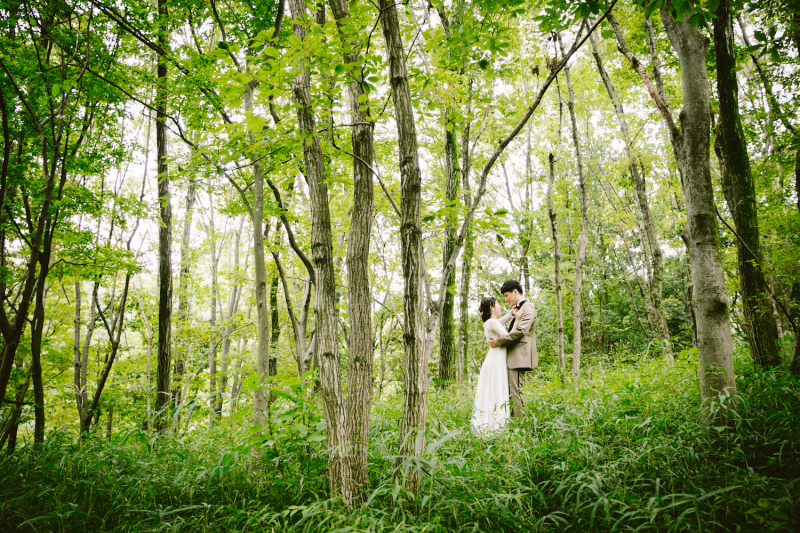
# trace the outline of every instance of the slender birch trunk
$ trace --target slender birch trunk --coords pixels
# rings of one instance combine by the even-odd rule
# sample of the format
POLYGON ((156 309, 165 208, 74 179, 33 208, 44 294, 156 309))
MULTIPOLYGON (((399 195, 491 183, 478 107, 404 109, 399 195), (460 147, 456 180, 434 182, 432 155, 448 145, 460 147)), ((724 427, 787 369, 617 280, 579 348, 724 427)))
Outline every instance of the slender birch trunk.
MULTIPOLYGON (((466 354, 468 347, 470 318, 469 313, 470 289, 472 265, 472 260, 474 253, 474 249, 471 231, 467 231, 465 239, 464 253, 462 259, 460 293, 460 315, 457 347, 458 353, 457 358, 458 382, 463 385, 467 380, 466 354)), ((468 211, 471 207, 472 195, 469 176, 469 171, 471 164, 469 153, 470 129, 470 123, 466 122, 462 136, 462 154, 461 174, 464 206, 468 211)), ((468 104, 466 116, 470 115, 470 104, 468 104)), ((472 86, 471 78, 467 87, 471 91, 472 86)))
POLYGON ((213 424, 218 416, 216 410, 217 390, 216 386, 217 380, 217 357, 216 320, 218 285, 218 257, 216 247, 216 233, 214 215, 213 193, 210 187, 208 193, 209 207, 207 229, 209 239, 210 249, 211 282, 210 291, 209 346, 208 366, 209 370, 209 424, 213 424))

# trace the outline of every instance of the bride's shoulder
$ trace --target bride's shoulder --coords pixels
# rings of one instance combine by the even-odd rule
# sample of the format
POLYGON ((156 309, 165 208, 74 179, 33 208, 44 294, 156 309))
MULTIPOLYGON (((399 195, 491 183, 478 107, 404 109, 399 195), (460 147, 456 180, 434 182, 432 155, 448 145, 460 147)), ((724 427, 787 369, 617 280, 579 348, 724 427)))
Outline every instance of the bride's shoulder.
POLYGON ((487 330, 491 330, 496 329, 499 327, 503 330, 501 322, 497 319, 495 318, 491 318, 484 322, 484 329, 487 330))

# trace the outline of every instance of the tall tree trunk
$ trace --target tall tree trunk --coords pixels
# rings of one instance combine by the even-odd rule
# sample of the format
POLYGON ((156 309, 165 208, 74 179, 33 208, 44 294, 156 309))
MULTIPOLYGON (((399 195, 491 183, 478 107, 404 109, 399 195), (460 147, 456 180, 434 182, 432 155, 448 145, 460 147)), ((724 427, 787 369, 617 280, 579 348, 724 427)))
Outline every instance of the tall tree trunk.
MULTIPOLYGON (((40 271, 35 296, 36 300, 32 319, 31 342, 31 352, 32 356, 31 369, 31 375, 34 391, 34 445, 44 443, 45 423, 45 402, 42 378, 41 355, 42 339, 45 315, 44 305, 47 288, 46 278, 49 268, 49 249, 41 255, 40 271)), ((50 241, 46 237, 45 242, 50 241)))
POLYGON ((552 195, 555 177, 553 153, 549 154, 549 178, 546 196, 548 213, 550 220, 554 251, 555 296, 556 300, 557 330, 558 356, 558 364, 562 373, 565 372, 565 353, 564 330, 561 287, 560 258, 561 260, 559 245, 556 213, 553 206, 552 195))
MULTIPOLYGON (((170 415, 169 411, 171 396, 170 380, 171 376, 172 293, 172 275, 171 255, 172 233, 171 222, 172 214, 167 159, 166 121, 168 92, 167 59, 159 54, 157 70, 156 105, 156 129, 158 172, 158 194, 160 206, 159 248, 159 292, 157 368, 156 427, 157 431, 164 431, 169 427, 170 415)), ((159 24, 158 43, 163 48, 167 48, 168 24, 168 12, 166 0, 158 0, 159 24)))
MULTIPOLYGON (((794 324, 794 337, 793 350, 789 365, 789 370, 796 374, 800 374, 800 281, 792 284, 791 297, 792 312, 794 324)), ((797 197, 797 209, 800 214, 800 150, 798 150, 796 155, 795 178, 795 193, 797 197)), ((797 46, 800 51, 800 31, 795 32, 797 46)), ((800 24, 800 15, 795 22, 796 26, 800 24)))
MULTIPOLYGON (((421 174, 419 165, 417 136, 396 4, 390 0, 380 0, 382 30, 387 49, 390 84, 398 133, 399 162, 401 177, 401 248, 404 285, 404 344, 405 358, 403 408, 400 429, 399 455, 408 457, 421 456, 424 450, 428 386, 428 365, 425 356, 425 323, 423 286, 421 282, 422 271, 421 242, 421 174)), ((415 467, 398 470, 399 475, 405 476, 405 486, 414 493, 418 492, 420 483, 419 473, 415 467)))
POLYGON ((209 370, 209 423, 213 424, 218 416, 216 409, 217 395, 217 350, 218 342, 216 336, 216 321, 218 286, 218 256, 216 248, 216 233, 214 216, 213 193, 210 187, 208 194, 209 207, 207 231, 210 243, 211 285, 210 289, 209 348, 208 364, 209 370))
POLYGON ((602 80, 615 110, 624 142, 629 164, 629 168, 634 186, 638 209, 648 242, 651 253, 651 274, 649 286, 649 291, 653 312, 655 325, 663 356, 673 360, 669 331, 663 309, 663 253, 659 244, 647 197, 645 180, 638 166, 628 124, 622 104, 614 87, 603 65, 593 33, 590 38, 596 64, 602 80))
MULTIPOLYGON (((352 444, 347 425, 346 410, 341 381, 337 329, 336 291, 328 190, 323 156, 317 130, 310 90, 310 65, 307 57, 292 81, 292 96, 297 109, 298 126, 302 139, 305 168, 308 181, 311 204, 311 238, 312 258, 317 286, 315 302, 316 336, 316 358, 319 365, 323 408, 326 420, 328 451, 328 472, 331 496, 341 495, 349 502, 360 489, 356 483, 357 475, 353 470, 353 462, 346 457, 352 444)), ((306 13, 304 0, 290 0, 289 4, 293 20, 293 33, 297 41, 304 42, 306 34, 306 13)))
MULTIPOLYGON (((679 58, 684 98, 684 106, 680 115, 682 129, 675 124, 668 104, 661 96, 640 63, 627 47, 618 23, 612 15, 608 17, 617 38, 619 47, 640 77, 666 123, 681 176, 686 208, 686 225, 681 235, 689 252, 693 290, 693 300, 696 313, 700 387, 702 403, 701 414, 706 422, 713 423, 715 414, 711 409, 712 403, 722 395, 736 395, 735 374, 733 366, 729 306, 720 258, 713 189, 710 174, 710 101, 706 63, 707 39, 695 28, 686 22, 673 20, 667 5, 661 8, 661 18, 668 36, 679 58)), ((723 411, 717 411, 723 424, 726 418, 723 411)))
POLYGON ((771 299, 762 267, 763 257, 761 252, 755 187, 739 112, 735 48, 733 28, 732 9, 728 0, 720 0, 714 22, 714 36, 717 76, 717 90, 719 102, 719 120, 716 132, 715 150, 720 163, 722 188, 738 234, 737 243, 738 267, 746 334, 754 363, 762 369, 780 365, 777 322, 771 308, 771 299))
MULTIPOLYGON (((469 312, 470 290, 472 263, 474 248, 471 231, 469 229, 465 238, 464 253, 462 259, 460 293, 460 315, 457 347, 458 353, 457 357, 458 379, 459 384, 464 384, 467 380, 466 354, 468 349, 470 319, 469 312)), ((471 206, 472 196, 469 173, 471 164, 469 149, 471 123, 467 120, 462 135, 462 152, 461 174, 464 208, 469 210, 471 206)), ((467 105, 467 112, 464 116, 469 116, 471 112, 471 99, 467 105)), ((468 91, 471 95, 473 81, 470 77, 468 84, 468 91)))
POLYGON ((271 324, 270 351, 270 357, 268 369, 268 373, 269 377, 273 377, 277 375, 277 370, 278 356, 277 349, 281 331, 279 318, 278 301, 278 293, 279 277, 274 274, 271 281, 270 296, 271 324))
POLYGON ((573 378, 578 378, 580 374, 583 312, 582 311, 582 292, 583 268, 586 257, 586 249, 588 238, 588 201, 587 186, 583 166, 583 161, 577 125, 577 119, 574 107, 574 95, 569 68, 565 66, 564 70, 568 91, 568 107, 571 123, 572 135, 575 151, 581 197, 581 229, 577 254, 575 262, 575 276, 573 306, 574 325, 573 330, 573 347, 572 374, 573 378))
MULTIPOLYGON (((439 295, 440 299, 444 299, 440 324, 440 352, 438 370, 439 385, 443 387, 457 378, 457 369, 454 322, 455 290, 455 269, 453 269, 446 284, 447 289, 444 295, 439 295)), ((455 128, 455 123, 451 121, 452 110, 448 108, 445 117, 445 164, 447 176, 446 183, 445 199, 448 207, 452 208, 457 200, 459 192, 460 171, 459 158, 455 128)), ((447 263, 454 249, 457 231, 457 218, 454 212, 447 216, 447 223, 445 229, 443 253, 443 264, 447 263)))
MULTIPOLYGON (((183 233, 181 243, 181 264, 179 274, 179 302, 178 307, 179 323, 181 328, 187 328, 190 317, 190 301, 188 283, 189 285, 191 256, 190 243, 191 231, 196 193, 196 188, 194 180, 190 180, 186 197, 186 206, 183 233)), ((183 377, 185 373, 186 361, 183 353, 179 352, 175 358, 174 365, 173 404, 178 407, 182 401, 181 394, 183 377)))
MULTIPOLYGON (((86 402, 85 379, 86 374, 82 356, 81 343, 81 281, 75 281, 75 311, 74 326, 73 369, 73 383, 80 426, 79 429, 82 435, 84 432, 83 421, 85 416, 86 402)), ((90 341, 94 324, 94 320, 87 327, 87 345, 90 341)), ((94 307, 90 301, 90 307, 92 311, 92 318, 94 319, 94 307)), ((84 351, 88 352, 88 346, 86 346, 84 351)))
MULTIPOLYGON (((354 476, 353 499, 358 501, 362 499, 369 482, 367 467, 367 451, 369 432, 369 419, 372 391, 374 350, 371 319, 372 310, 369 280, 369 255, 374 199, 372 170, 374 147, 374 134, 368 98, 364 91, 361 71, 354 70, 354 77, 348 85, 350 112, 352 124, 353 174, 353 201, 346 255, 350 329, 349 346, 350 353, 348 375, 350 393, 347 399, 347 411, 349 415, 349 439, 354 447, 351 470, 354 476)), ((350 16, 348 5, 345 0, 330 0, 330 5, 335 18, 343 45, 351 50, 344 57, 345 64, 359 64, 361 50, 358 39, 348 39, 343 28, 350 16)))
MULTIPOLYGON (((223 330, 222 335, 222 349, 220 358, 219 385, 214 408, 217 417, 221 416, 229 375, 229 355, 232 342, 230 336, 234 329, 233 318, 238 311, 242 290, 240 279, 240 254, 241 238, 244 228, 245 215, 241 215, 239 228, 235 236, 234 245, 233 283, 228 298, 223 330)), ((268 374, 272 377, 273 359, 275 355, 274 345, 277 341, 271 338, 270 344, 271 348, 269 368, 268 374)), ((273 324, 273 337, 274 333, 275 310, 273 306, 272 316, 273 324)), ((243 269, 247 270, 249 259, 249 252, 243 269)), ((273 279, 273 290, 277 288, 274 277, 273 279)), ((272 290, 269 297, 272 308, 272 290)))

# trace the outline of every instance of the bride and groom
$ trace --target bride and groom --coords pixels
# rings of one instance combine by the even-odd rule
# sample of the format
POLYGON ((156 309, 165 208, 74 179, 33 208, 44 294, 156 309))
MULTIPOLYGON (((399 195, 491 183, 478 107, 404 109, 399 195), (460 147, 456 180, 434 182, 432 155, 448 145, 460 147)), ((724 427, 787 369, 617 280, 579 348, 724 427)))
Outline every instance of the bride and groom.
POLYGON ((479 307, 484 326, 484 335, 490 347, 480 371, 471 423, 475 429, 483 431, 494 431, 504 426, 510 416, 521 417, 523 405, 521 395, 525 372, 538 368, 538 358, 535 333, 536 313, 534 306, 525 296, 521 284, 516 280, 507 280, 499 290, 511 308, 505 315, 495 297, 488 296, 482 299, 479 307))

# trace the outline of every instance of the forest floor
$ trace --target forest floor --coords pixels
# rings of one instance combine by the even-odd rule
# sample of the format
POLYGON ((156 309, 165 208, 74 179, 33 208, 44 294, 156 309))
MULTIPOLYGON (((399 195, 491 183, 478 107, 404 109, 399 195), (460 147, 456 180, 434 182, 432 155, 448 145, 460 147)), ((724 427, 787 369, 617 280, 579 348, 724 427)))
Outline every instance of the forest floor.
POLYGON ((351 532, 380 531, 800 531, 800 380, 781 371, 755 372, 743 350, 737 353, 738 396, 735 409, 716 404, 715 409, 728 409, 735 428, 705 427, 698 421, 697 357, 689 350, 673 366, 656 359, 597 362, 576 386, 553 369, 540 371, 526 386, 526 417, 490 438, 470 432, 471 393, 467 390, 431 390, 426 455, 416 464, 423 470, 422 489, 415 499, 394 481, 401 396, 385 394, 374 402, 369 450, 371 484, 368 501, 354 510, 326 497, 326 466, 319 407, 299 380, 287 377, 273 422, 273 437, 263 441, 261 458, 252 457, 253 428, 247 428, 247 409, 223 420, 210 430, 197 429, 179 438, 159 439, 138 430, 121 431, 109 440, 96 436, 81 442, 73 435, 55 435, 36 452, 25 447, 0 461, 0 531, 328 531, 351 532))

